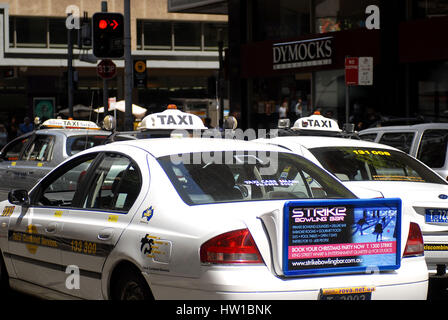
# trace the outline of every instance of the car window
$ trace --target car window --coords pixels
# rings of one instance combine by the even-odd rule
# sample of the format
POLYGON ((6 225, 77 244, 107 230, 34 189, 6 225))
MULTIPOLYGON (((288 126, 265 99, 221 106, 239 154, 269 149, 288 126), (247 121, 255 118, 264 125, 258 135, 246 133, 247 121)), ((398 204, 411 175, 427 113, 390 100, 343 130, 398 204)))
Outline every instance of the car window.
POLYGON ((404 152, 409 153, 411 149, 413 140, 415 135, 415 133, 411 132, 387 132, 382 135, 382 136, 379 141, 379 143, 385 144, 396 148, 403 151, 404 152))
POLYGON ((69 207, 73 206, 73 201, 77 190, 85 178, 88 170, 92 163, 96 155, 97 154, 92 154, 77 160, 74 162, 70 162, 62 168, 61 168, 40 183, 41 188, 36 189, 36 196, 33 195, 33 203, 46 206, 69 207))
POLYGON ((20 160, 19 159, 20 155, 22 151, 25 147, 28 141, 29 141, 29 137, 24 138, 16 140, 7 145, 3 151, 2 154, 3 159, 10 161, 20 160))
POLYGON ((128 211, 134 203, 141 189, 141 177, 136 165, 132 163, 130 159, 121 155, 107 154, 102 160, 96 169, 93 174, 93 180, 89 187, 88 191, 82 205, 83 208, 102 209, 122 211, 128 211))
POLYGON ((55 138, 54 136, 44 135, 36 135, 33 141, 26 148, 20 160, 33 161, 50 161, 52 157, 53 149, 55 138))
POLYGON ((82 151, 90 148, 94 146, 100 145, 106 140, 107 136, 105 135, 78 135, 76 136, 71 136, 67 138, 66 147, 67 154, 70 156, 82 151))
POLYGON ((427 165, 432 168, 440 168, 444 167, 446 159, 448 138, 448 130, 442 130, 430 129, 432 130, 427 130, 423 133, 421 141, 417 155, 417 158, 423 162, 427 165))
POLYGON ((407 154, 398 151, 376 148, 342 147, 326 147, 322 148, 315 148, 309 149, 312 153, 325 168, 344 181, 408 181, 446 184, 447 183, 432 171, 407 154))
POLYGON ((377 136, 377 133, 369 133, 371 134, 367 134, 359 135, 360 138, 365 141, 369 141, 374 142, 377 136))
MULTIPOLYGON (((355 196, 342 185, 314 164, 299 156, 286 153, 276 153, 272 152, 269 156, 269 163, 254 156, 242 156, 236 152, 226 152, 226 161, 207 161, 203 160, 190 162, 186 161, 172 161, 170 156, 162 157, 158 160, 184 202, 191 205, 225 202, 279 199, 339 198, 354 198, 355 196)), ((181 159, 209 159, 209 153, 194 153, 192 154, 183 154, 181 159)))

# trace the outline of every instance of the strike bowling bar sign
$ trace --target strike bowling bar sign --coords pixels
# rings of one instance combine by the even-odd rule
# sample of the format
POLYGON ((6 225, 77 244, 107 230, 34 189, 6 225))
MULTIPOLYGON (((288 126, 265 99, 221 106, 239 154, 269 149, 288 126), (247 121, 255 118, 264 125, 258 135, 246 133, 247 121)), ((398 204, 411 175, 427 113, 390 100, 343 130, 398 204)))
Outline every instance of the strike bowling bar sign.
POLYGON ((305 201, 291 201, 286 203, 284 207, 283 236, 283 273, 287 276, 314 274, 347 273, 398 269, 400 265, 401 243, 401 199, 348 199, 305 201))
POLYGON ((333 48, 333 37, 324 37, 320 38, 297 41, 280 43, 273 44, 273 69, 276 70, 296 68, 317 66, 328 65, 332 64, 333 48))

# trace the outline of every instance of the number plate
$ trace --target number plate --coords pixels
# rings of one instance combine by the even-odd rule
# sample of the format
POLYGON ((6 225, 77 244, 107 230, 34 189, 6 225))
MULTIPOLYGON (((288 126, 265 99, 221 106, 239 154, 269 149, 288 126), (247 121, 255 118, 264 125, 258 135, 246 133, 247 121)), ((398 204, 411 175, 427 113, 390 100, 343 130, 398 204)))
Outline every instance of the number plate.
POLYGON ((376 289, 374 287, 352 287, 348 288, 343 288, 325 289, 321 289, 319 295, 319 300, 371 300, 372 293, 376 289))
POLYGON ((425 212, 425 221, 429 223, 448 223, 448 209, 426 209, 425 212))

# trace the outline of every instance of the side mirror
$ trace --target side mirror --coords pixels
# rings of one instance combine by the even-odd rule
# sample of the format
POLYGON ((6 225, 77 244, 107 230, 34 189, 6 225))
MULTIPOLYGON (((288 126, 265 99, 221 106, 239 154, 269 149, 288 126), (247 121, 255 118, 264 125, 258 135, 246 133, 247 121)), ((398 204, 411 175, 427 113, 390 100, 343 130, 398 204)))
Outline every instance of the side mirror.
POLYGON ((355 125, 352 123, 345 123, 343 126, 343 131, 347 133, 354 133, 355 129, 355 125))
POLYGON ((110 115, 108 115, 104 118, 103 122, 103 126, 105 130, 111 131, 115 130, 116 126, 116 122, 114 117, 110 115))
POLYGON ((8 201, 12 204, 18 205, 25 206, 30 204, 30 199, 27 190, 13 190, 8 193, 8 201))
POLYGON ((290 119, 280 119, 278 120, 278 124, 277 128, 280 129, 286 129, 290 128, 290 119))

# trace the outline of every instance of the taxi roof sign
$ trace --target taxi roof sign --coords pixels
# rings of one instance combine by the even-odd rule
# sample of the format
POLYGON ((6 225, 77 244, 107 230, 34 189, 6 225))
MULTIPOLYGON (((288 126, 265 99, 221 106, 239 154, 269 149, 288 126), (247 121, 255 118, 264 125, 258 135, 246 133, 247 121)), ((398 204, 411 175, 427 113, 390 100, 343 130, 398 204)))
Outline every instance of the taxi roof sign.
POLYGON ((100 130, 101 128, 95 123, 91 121, 79 120, 54 119, 50 119, 43 122, 41 126, 47 128, 52 128, 73 129, 79 129, 96 130, 100 130))
POLYGON ((325 117, 321 115, 314 114, 307 117, 300 118, 296 121, 291 129, 294 130, 316 130, 321 131, 338 132, 342 132, 338 124, 335 120, 325 117))
POLYGON ((204 126, 203 122, 199 116, 192 114, 183 112, 177 109, 168 109, 164 111, 159 113, 154 113, 147 116, 142 120, 137 130, 204 130, 208 128, 204 126))

